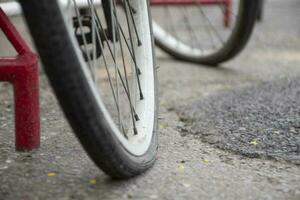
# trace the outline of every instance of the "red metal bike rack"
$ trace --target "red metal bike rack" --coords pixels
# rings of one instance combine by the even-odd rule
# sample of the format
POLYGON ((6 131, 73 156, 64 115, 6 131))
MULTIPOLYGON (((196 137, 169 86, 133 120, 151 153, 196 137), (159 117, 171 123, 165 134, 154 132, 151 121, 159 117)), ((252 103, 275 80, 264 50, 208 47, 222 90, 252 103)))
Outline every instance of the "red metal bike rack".
POLYGON ((224 6, 224 24, 226 27, 230 26, 231 20, 232 1, 233 0, 150 0, 150 4, 151 6, 168 5, 192 5, 196 4, 203 5, 220 5, 224 6))
POLYGON ((39 106, 39 96, 38 63, 38 57, 30 49, 10 21, 2 9, 0 7, 0 27, 8 39, 16 50, 18 54, 16 57, 0 57, 0 81, 4 81, 9 82, 13 85, 14 91, 15 121, 15 146, 17 151, 29 151, 39 147, 40 143, 40 129, 39 106))

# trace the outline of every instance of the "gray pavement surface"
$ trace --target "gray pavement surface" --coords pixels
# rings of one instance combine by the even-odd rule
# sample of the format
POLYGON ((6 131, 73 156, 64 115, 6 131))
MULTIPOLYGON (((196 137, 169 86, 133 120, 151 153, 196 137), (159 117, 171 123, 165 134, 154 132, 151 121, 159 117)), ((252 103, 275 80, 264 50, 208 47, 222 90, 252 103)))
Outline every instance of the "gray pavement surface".
MULTIPOLYGON (((192 129, 183 128, 186 132, 195 134, 203 141, 223 149, 230 150, 249 157, 255 157, 272 158, 278 160, 287 160, 296 164, 300 165, 300 114, 299 110, 300 106, 300 82, 298 77, 293 80, 279 80, 268 82, 245 88, 237 89, 229 92, 227 91, 221 93, 195 102, 184 109, 181 119, 187 126, 192 126, 192 129)), ((182 135, 187 134, 183 132, 182 135)))
MULTIPOLYGON (((296 148, 299 143, 299 110, 300 40, 300 2, 296 0, 283 1, 277 0, 268 0, 264 22, 257 25, 253 39, 246 50, 236 59, 223 65, 218 69, 175 61, 165 54, 159 51, 157 53, 160 83, 160 148, 157 162, 153 168, 141 176, 127 181, 113 181, 97 168, 86 155, 71 131, 43 74, 41 76, 41 97, 42 145, 39 150, 28 153, 19 153, 14 151, 14 138, 12 94, 9 85, 0 83, 0 200, 13 199, 27 200, 32 199, 148 199, 187 199, 191 200, 208 199, 255 199, 268 200, 273 199, 300 200, 300 178, 299 155, 296 148), (285 151, 279 156, 275 155, 276 161, 268 156, 245 156, 245 150, 260 155, 274 151, 285 151), (216 141, 204 141, 203 134, 212 132, 218 136, 216 141), (240 122, 233 116, 236 112, 249 119, 240 122), (215 148, 219 145, 227 148, 215 148), (229 130, 234 129, 233 136, 229 130), (280 131, 273 134, 273 130, 280 131)), ((17 17, 14 21, 20 31, 26 30, 17 17)), ((0 52, 11 52, 6 46, 0 45, 0 52)))

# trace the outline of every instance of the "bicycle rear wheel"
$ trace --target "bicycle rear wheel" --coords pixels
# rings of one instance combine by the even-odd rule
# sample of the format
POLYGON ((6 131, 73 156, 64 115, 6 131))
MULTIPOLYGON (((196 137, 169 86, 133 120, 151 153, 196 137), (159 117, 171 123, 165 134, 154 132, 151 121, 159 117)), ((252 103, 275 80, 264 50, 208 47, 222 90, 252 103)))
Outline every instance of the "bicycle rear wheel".
POLYGON ((210 65, 215 65, 229 60, 236 56, 246 45, 251 35, 255 23, 258 6, 258 0, 169 0, 151 0, 151 8, 153 15, 153 27, 156 43, 160 48, 176 58, 186 61, 210 65))
POLYGON ((122 5, 117 5, 116 0, 103 0, 100 7, 95 7, 95 1, 87 0, 83 3, 88 7, 82 10, 80 6, 83 1, 73 0, 58 1, 40 0, 20 0, 25 16, 44 65, 45 70, 68 120, 80 142, 94 162, 105 172, 115 178, 127 178, 140 174, 153 165, 157 150, 157 82, 153 56, 153 45, 148 7, 148 2, 139 0, 124 0, 122 5))

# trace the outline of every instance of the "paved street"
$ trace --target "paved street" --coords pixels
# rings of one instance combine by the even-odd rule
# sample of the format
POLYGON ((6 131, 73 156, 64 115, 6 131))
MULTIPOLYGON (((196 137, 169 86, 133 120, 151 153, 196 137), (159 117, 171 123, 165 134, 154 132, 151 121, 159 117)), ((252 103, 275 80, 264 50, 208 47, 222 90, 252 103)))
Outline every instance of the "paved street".
MULTIPOLYGON (((110 179, 93 164, 77 141, 66 121, 48 84, 45 75, 41 74, 41 120, 42 124, 41 149, 30 153, 18 153, 14 151, 14 133, 12 96, 11 87, 7 84, 0 83, 0 200, 75 199, 133 199, 196 200, 203 199, 296 200, 300 200, 300 48, 300 1, 296 0, 283 1, 277 0, 268 0, 263 23, 257 24, 252 40, 246 50, 234 60, 224 64, 219 69, 176 61, 158 49, 157 54, 157 63, 159 67, 160 95, 159 150, 158 159, 154 167, 146 173, 136 178, 126 181, 115 181, 110 179)), ((3 37, 0 33, 0 55, 9 55, 13 51, 2 41, 3 37)), ((26 30, 18 17, 13 20, 22 32, 26 30)))

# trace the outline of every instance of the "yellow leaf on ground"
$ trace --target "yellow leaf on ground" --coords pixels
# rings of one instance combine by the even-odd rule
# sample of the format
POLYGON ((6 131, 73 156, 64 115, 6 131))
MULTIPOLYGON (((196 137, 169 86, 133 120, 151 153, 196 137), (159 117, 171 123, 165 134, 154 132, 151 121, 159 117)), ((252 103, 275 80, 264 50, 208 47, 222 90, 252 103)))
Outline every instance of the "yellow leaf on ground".
POLYGON ((53 177, 57 175, 57 174, 53 172, 49 172, 51 173, 48 173, 48 177, 53 177))
POLYGON ((159 127, 160 129, 164 129, 166 127, 165 124, 161 123, 160 123, 159 127))
POLYGON ((210 163, 211 162, 207 159, 205 159, 202 161, 206 164, 210 163))
POLYGON ((182 184, 185 188, 189 188, 191 185, 188 183, 182 183, 182 184))
POLYGON ((183 164, 179 164, 178 167, 179 172, 180 171, 184 171, 185 167, 183 164))
POLYGON ((133 194, 132 193, 128 193, 127 195, 128 199, 132 199, 133 198, 133 194))
POLYGON ((255 139, 251 141, 250 144, 255 145, 259 144, 258 143, 256 139, 255 139))
POLYGON ((97 183, 96 179, 92 179, 88 182, 90 182, 90 184, 95 185, 97 183))

